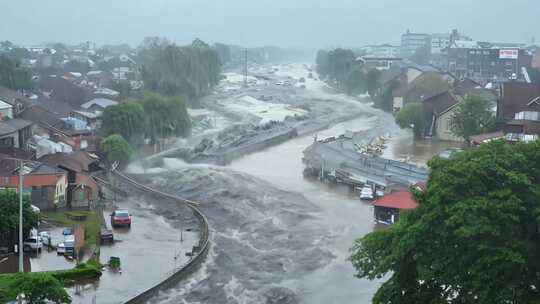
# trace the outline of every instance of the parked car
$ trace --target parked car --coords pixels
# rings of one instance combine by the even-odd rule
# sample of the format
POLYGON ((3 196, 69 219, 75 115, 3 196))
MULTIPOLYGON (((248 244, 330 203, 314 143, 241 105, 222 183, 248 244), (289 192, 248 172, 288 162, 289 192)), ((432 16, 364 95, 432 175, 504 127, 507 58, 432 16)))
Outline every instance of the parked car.
POLYGON ((43 244, 50 246, 52 244, 52 240, 50 234, 46 231, 41 231, 43 232, 39 232, 38 235, 40 238, 43 244))
POLYGON ((75 239, 74 235, 68 235, 64 237, 64 242, 58 244, 57 247, 57 254, 69 254, 74 252, 75 244, 75 239))
POLYGON ((112 231, 104 228, 102 228, 100 232, 100 242, 103 244, 109 242, 109 243, 113 243, 114 241, 114 236, 112 231))
POLYGON ((73 235, 73 228, 69 227, 67 229, 66 227, 63 231, 63 235, 65 236, 69 235, 73 235))
POLYGON ((39 236, 30 236, 24 240, 23 246, 23 250, 26 251, 41 251, 43 245, 39 236))
POLYGON ((111 218, 111 226, 113 227, 124 226, 131 227, 131 214, 126 210, 117 210, 110 214, 111 218))
POLYGON ((372 188, 370 186, 366 185, 361 189, 360 195, 360 199, 363 200, 372 200, 374 199, 373 192, 372 188))

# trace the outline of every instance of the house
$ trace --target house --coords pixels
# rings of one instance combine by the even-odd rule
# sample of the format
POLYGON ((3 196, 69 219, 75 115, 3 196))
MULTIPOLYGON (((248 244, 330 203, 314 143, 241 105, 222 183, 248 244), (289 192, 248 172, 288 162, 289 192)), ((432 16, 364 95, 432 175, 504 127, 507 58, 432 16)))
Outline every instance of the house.
POLYGON ((0 120, 5 120, 14 118, 13 117, 13 107, 12 105, 5 102, 0 99, 0 120))
MULTIPOLYGON (((37 162, 31 162, 25 161, 23 165, 23 191, 30 194, 31 204, 43 210, 53 210, 66 207, 66 192, 68 187, 67 176, 67 172, 56 167, 37 162)), ((10 158, 4 158, 0 154, 0 188, 7 189, 17 189, 19 185, 19 165, 17 160, 10 158)))
POLYGON ((84 208, 89 207, 92 202, 98 198, 99 186, 91 176, 91 173, 95 172, 101 169, 99 166, 99 159, 90 155, 82 150, 70 153, 58 153, 46 155, 38 159, 40 161, 67 171, 68 176, 67 205, 73 208, 84 208))
POLYGON ((35 122, 36 125, 35 132, 39 134, 48 134, 53 135, 51 134, 60 130, 65 130, 68 126, 66 122, 60 119, 60 115, 54 113, 48 110, 40 104, 33 104, 25 109, 20 113, 18 117, 26 120, 35 122))
POLYGON ((389 225, 397 222, 402 212, 413 209, 417 208, 418 204, 414 201, 410 192, 408 191, 398 191, 387 194, 381 198, 377 199, 373 204, 374 206, 374 216, 376 222, 389 225))
POLYGON ((424 108, 427 123, 424 135, 427 137, 436 137, 441 140, 450 141, 456 141, 460 142, 465 140, 463 138, 455 135, 452 130, 453 118, 458 104, 462 102, 467 96, 479 96, 487 100, 491 105, 490 107, 495 115, 496 95, 491 91, 483 88, 473 81, 467 79, 462 81, 457 85, 449 90, 422 100, 424 108))
MULTIPOLYGON (((32 103, 32 101, 25 96, 16 91, 10 89, 2 86, 0 86, 0 101, 11 106, 11 113, 10 115, 7 115, 11 118, 16 117, 19 112, 32 103)), ((6 114, 2 114, 3 118, 6 114)), ((6 107, 5 105, 2 107, 6 107)), ((2 111, 5 112, 7 111, 2 111)))
POLYGON ((27 143, 33 134, 33 129, 34 123, 31 121, 16 118, 5 121, 0 121, 0 147, 13 147, 25 150, 27 149, 27 143))
POLYGON ((405 75, 401 78, 401 82, 396 85, 392 93, 393 99, 393 107, 394 111, 398 111, 409 102, 420 102, 425 99, 443 92, 449 89, 453 84, 455 80, 452 76, 446 73, 442 73, 432 69, 425 71, 421 68, 417 67, 409 67, 404 71, 405 75))
POLYGON ((501 131, 494 131, 496 132, 492 132, 475 135, 470 137, 470 141, 473 146, 477 146, 481 144, 500 139, 504 139, 505 137, 504 133, 501 131))
MULTIPOLYGON (((91 92, 69 80, 63 77, 53 76, 48 76, 39 78, 38 85, 39 89, 50 99, 55 101, 64 103, 74 108, 79 108, 82 104, 88 100, 88 96, 90 96, 91 92)), ((56 108, 46 107, 49 109, 54 109, 56 108)))
POLYGON ((540 84, 535 84, 519 82, 508 82, 501 84, 500 88, 501 94, 501 98, 499 99, 497 115, 499 123, 499 129, 505 133, 506 139, 510 141, 531 140, 537 139, 540 134, 540 84))
POLYGON ((99 111, 104 111, 107 107, 115 105, 119 104, 117 103, 119 102, 110 99, 104 98, 95 98, 81 105, 82 106, 80 107, 86 111, 94 112, 99 111))
POLYGON ((110 106, 116 105, 119 103, 116 101, 104 98, 95 98, 81 105, 81 109, 72 111, 70 114, 71 117, 78 119, 86 123, 89 128, 94 130, 99 128, 101 124, 101 119, 103 112, 106 108, 110 106))

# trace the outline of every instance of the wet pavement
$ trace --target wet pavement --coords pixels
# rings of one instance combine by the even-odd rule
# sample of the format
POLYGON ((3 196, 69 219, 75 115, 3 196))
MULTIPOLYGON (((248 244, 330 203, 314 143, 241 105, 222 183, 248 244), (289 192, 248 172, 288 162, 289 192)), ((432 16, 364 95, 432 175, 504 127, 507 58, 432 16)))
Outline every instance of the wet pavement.
MULTIPOLYGON (((115 244, 101 246, 100 259, 101 263, 107 263, 112 255, 121 258, 121 271, 116 271, 105 269, 100 279, 94 282, 69 288, 68 292, 73 297, 73 303, 122 303, 155 285, 170 275, 175 268, 179 267, 189 260, 185 253, 191 250, 192 246, 198 242, 198 233, 185 231, 194 227, 183 225, 182 243, 179 227, 172 226, 161 216, 154 213, 151 200, 139 196, 137 199, 135 195, 117 203, 118 209, 128 209, 133 216, 131 228, 113 228, 115 244)), ((112 210, 105 210, 104 215, 107 221, 108 216, 112 210)))
MULTIPOLYGON (((56 249, 51 248, 47 246, 44 246, 40 254, 33 254, 31 257, 32 272, 42 271, 46 271, 63 270, 70 269, 76 266, 76 262, 72 259, 67 258, 62 255, 58 255, 56 249)), ((42 231, 47 231, 51 237, 51 244, 56 247, 59 243, 63 242, 64 238, 62 232, 65 227, 55 227, 41 230, 42 231)))

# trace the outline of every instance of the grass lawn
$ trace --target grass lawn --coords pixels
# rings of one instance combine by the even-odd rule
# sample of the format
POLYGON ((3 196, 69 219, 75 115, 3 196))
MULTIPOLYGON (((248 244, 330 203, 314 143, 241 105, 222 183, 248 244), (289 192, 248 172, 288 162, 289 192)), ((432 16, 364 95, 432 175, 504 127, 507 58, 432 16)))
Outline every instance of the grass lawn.
POLYGON ((42 218, 50 220, 61 224, 66 226, 73 227, 80 224, 85 224, 86 228, 85 235, 85 248, 89 248, 99 246, 98 236, 100 229, 100 225, 96 215, 95 211, 83 210, 78 210, 76 211, 48 212, 41 213, 42 218), (86 216, 86 221, 76 221, 69 218, 68 216, 86 216))

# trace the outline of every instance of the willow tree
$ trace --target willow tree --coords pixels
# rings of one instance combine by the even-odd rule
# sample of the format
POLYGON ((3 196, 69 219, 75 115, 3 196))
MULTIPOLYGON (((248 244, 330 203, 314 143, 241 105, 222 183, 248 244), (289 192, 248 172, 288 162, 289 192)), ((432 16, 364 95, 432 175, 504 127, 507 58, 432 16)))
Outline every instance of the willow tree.
POLYGON ((142 73, 146 88, 152 91, 171 96, 181 95, 191 100, 202 96, 210 91, 213 86, 217 84, 221 68, 221 64, 218 52, 202 41, 197 38, 191 45, 185 46, 177 46, 172 44, 158 43, 145 43, 149 46, 138 51, 143 62, 142 73))
POLYGON ((144 110, 145 116, 146 133, 147 137, 154 141, 160 138, 180 137, 184 137, 190 134, 191 128, 191 120, 187 111, 186 105, 181 97, 177 96, 171 97, 163 96, 152 93, 147 93, 141 101, 142 106, 144 110))
POLYGON ((141 144, 144 138, 145 128, 144 122, 145 120, 145 114, 140 103, 131 101, 128 101, 106 108, 103 113, 101 131, 104 137, 114 134, 119 134, 131 144, 133 145, 137 145, 141 144))

